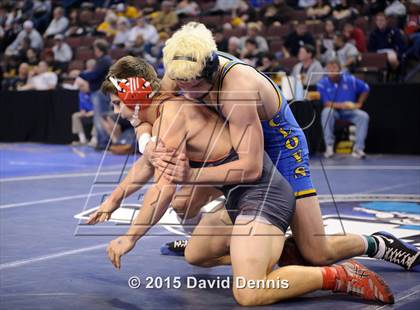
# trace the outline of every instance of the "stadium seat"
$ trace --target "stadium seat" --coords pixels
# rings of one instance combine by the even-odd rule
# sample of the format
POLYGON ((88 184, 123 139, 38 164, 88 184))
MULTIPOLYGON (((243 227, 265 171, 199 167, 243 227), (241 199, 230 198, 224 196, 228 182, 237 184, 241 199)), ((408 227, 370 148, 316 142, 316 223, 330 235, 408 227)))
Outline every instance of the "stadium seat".
POLYGON ((70 37, 66 39, 66 43, 72 48, 77 48, 83 45, 82 42, 83 42, 83 38, 81 37, 70 37))
POLYGON ((75 59, 78 60, 85 61, 90 59, 95 58, 93 50, 89 47, 81 47, 74 50, 76 51, 76 55, 75 59))
POLYGON ((360 61, 359 66, 356 70, 357 73, 361 73, 364 75, 371 74, 375 74, 379 81, 384 81, 387 68, 387 55, 384 53, 380 54, 376 53, 363 53, 360 61))
POLYGON ((246 29, 242 27, 235 27, 237 28, 228 29, 224 29, 224 33, 225 37, 230 38, 232 36, 241 37, 246 35, 246 29))
POLYGON ((270 47, 270 52, 274 53, 282 51, 283 44, 283 40, 274 40, 272 41, 271 41, 269 45, 270 47))
POLYGON ((70 63, 68 67, 68 71, 71 72, 73 70, 82 70, 80 71, 84 70, 84 61, 79 60, 75 60, 71 62, 70 63))
POLYGON ((279 64, 286 70, 286 72, 290 73, 295 65, 300 61, 298 59, 294 57, 289 57, 291 58, 286 58, 279 60, 279 64))
POLYGON ((203 16, 199 17, 199 21, 207 26, 212 26, 210 25, 217 26, 221 25, 222 19, 222 17, 218 15, 211 15, 209 16, 203 16))
POLYGON ((112 59, 116 60, 117 59, 118 59, 127 55, 127 51, 125 49, 121 48, 119 48, 111 50, 110 54, 112 59))
POLYGON ((266 29, 265 33, 265 37, 268 39, 281 39, 289 33, 290 29, 291 28, 287 25, 282 25, 284 26, 271 26, 266 29))
POLYGON ((290 14, 290 19, 293 21, 303 22, 307 20, 307 15, 306 11, 302 11, 304 10, 300 11, 294 11, 294 12, 290 14))

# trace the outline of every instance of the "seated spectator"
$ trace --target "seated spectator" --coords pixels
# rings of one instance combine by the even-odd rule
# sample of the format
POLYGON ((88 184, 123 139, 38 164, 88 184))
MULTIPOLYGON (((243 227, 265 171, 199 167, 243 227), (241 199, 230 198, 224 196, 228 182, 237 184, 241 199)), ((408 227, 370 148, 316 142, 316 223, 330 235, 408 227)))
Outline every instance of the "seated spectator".
POLYGON ((240 57, 243 60, 248 64, 249 64, 255 67, 259 64, 262 57, 262 54, 258 49, 256 40, 252 38, 248 38, 245 43, 245 47, 242 49, 240 57))
POLYGON ((240 57, 240 40, 239 38, 235 36, 231 36, 229 39, 228 44, 228 53, 238 58, 240 57))
POLYGON ((261 56, 261 63, 259 67, 257 69, 270 77, 276 84, 280 85, 281 81, 281 77, 279 73, 285 71, 277 62, 274 54, 269 52, 266 53, 261 56))
POLYGON ((143 16, 147 16, 158 11, 160 8, 159 2, 156 0, 146 0, 145 3, 143 3, 141 7, 141 11, 143 16))
POLYGON ((317 4, 317 0, 298 0, 298 7, 302 9, 307 9, 311 7, 313 7, 317 4))
POLYGON ((245 44, 248 39, 252 39, 256 42, 258 51, 260 53, 264 53, 268 51, 269 50, 267 41, 266 40, 263 36, 259 35, 260 30, 261 32, 261 27, 258 23, 250 22, 247 27, 247 35, 240 38, 240 47, 241 49, 245 48, 245 44))
POLYGON ((15 91, 27 83, 29 70, 29 65, 26 63, 21 63, 19 66, 18 71, 18 75, 15 77, 8 80, 6 84, 3 88, 4 89, 11 91, 15 91))
POLYGON ((212 32, 214 33, 214 37, 217 47, 218 50, 220 51, 227 52, 228 48, 228 39, 226 38, 222 28, 217 28, 212 32))
POLYGON ((146 45, 152 46, 156 44, 159 40, 159 35, 155 27, 152 25, 148 23, 146 18, 139 18, 138 20, 137 18, 136 26, 131 29, 129 34, 129 38, 127 46, 133 46, 138 35, 141 35, 146 45))
POLYGON ((153 14, 153 16, 151 22, 156 28, 158 32, 162 31, 169 32, 178 24, 178 16, 174 10, 173 9, 173 3, 170 1, 163 1, 161 5, 161 10, 153 14))
POLYGON ((284 24, 291 20, 292 14, 296 11, 287 4, 285 0, 273 0, 272 3, 266 5, 261 9, 260 14, 262 18, 262 22, 267 26, 274 25, 279 25, 284 24))
POLYGON ((393 0, 391 4, 387 6, 384 12, 386 16, 405 16, 407 11, 405 6, 398 0, 393 0))
POLYGON ((26 51, 24 58, 24 61, 29 64, 30 67, 38 66, 36 65, 40 62, 39 61, 38 55, 34 49, 30 48, 26 51))
POLYGON ((103 94, 100 88, 112 63, 112 58, 108 55, 109 47, 108 42, 102 39, 96 39, 93 44, 94 54, 96 59, 96 63, 92 71, 83 71, 80 75, 80 77, 88 82, 94 109, 94 124, 96 131, 96 137, 92 140, 91 146, 93 146, 99 150, 104 150, 108 143, 109 137, 102 126, 101 121, 102 117, 110 111, 109 98, 103 94))
POLYGON ((308 32, 307 27, 305 23, 300 23, 298 24, 297 24, 294 31, 288 34, 285 40, 284 45, 288 52, 290 56, 295 57, 297 57, 300 47, 306 44, 310 45, 315 46, 315 41, 312 35, 308 32))
POLYGON ((113 11, 109 10, 108 10, 104 20, 96 29, 96 31, 105 35, 108 37, 112 37, 116 35, 117 31, 117 17, 113 11))
POLYGON ((369 51, 379 53, 386 53, 389 63, 393 69, 397 69, 399 65, 399 59, 404 51, 405 45, 403 37, 400 30, 392 27, 388 27, 386 18, 383 13, 376 14, 375 21, 376 27, 371 33, 369 37, 369 41, 368 46, 369 51))
POLYGON ((117 31, 112 44, 113 48, 117 47, 122 48, 126 46, 128 41, 129 41, 130 29, 130 25, 128 19, 124 17, 118 17, 117 22, 117 31))
POLYGON ((182 0, 177 3, 176 10, 175 9, 176 15, 177 13, 179 17, 192 17, 197 16, 199 15, 201 10, 200 9, 199 5, 194 1, 186 0, 182 0))
POLYGON ((358 16, 359 14, 358 10, 352 6, 348 5, 347 0, 339 0, 341 1, 337 2, 335 6, 333 6, 333 18, 337 21, 344 20, 348 18, 354 18, 358 16))
POLYGON ((343 34, 338 34, 335 38, 335 48, 336 52, 334 56, 335 56, 340 63, 341 67, 345 68, 350 70, 356 66, 359 58, 360 54, 355 46, 350 42, 349 43, 347 39, 343 34))
POLYGON ((136 138, 134 129, 128 120, 119 117, 115 114, 106 116, 102 120, 102 124, 106 131, 110 137, 112 143, 109 149, 110 152, 117 155, 132 154, 135 149, 136 138))
POLYGON ((315 58, 316 54, 314 46, 308 45, 303 45, 299 50, 298 56, 299 62, 293 68, 291 75, 300 80, 304 86, 314 86, 320 81, 323 76, 324 71, 322 66, 320 62, 315 58))
POLYGON ((123 17, 127 19, 134 19, 139 18, 141 14, 140 13, 136 7, 132 5, 126 5, 123 3, 118 3, 116 7, 116 13, 118 17, 123 17))
POLYGON ((26 90, 49 90, 53 89, 57 86, 58 78, 56 72, 48 72, 48 64, 44 61, 40 61, 38 65, 31 71, 30 71, 28 76, 28 80, 26 84, 17 89, 21 91, 26 90))
POLYGON ((344 26, 343 33, 343 34, 347 39, 350 42, 354 44, 360 53, 364 53, 367 52, 367 44, 365 35, 363 30, 358 27, 354 26, 352 22, 346 22, 344 26))
POLYGON ((68 66, 68 65, 72 59, 73 54, 71 49, 69 45, 65 42, 64 41, 64 37, 62 34, 58 34, 54 36, 54 46, 52 47, 54 63, 54 67, 58 68, 62 72, 66 71, 68 66))
POLYGON ((328 59, 332 59, 331 58, 334 54, 335 49, 334 44, 336 33, 336 29, 333 20, 330 19, 325 22, 324 27, 324 32, 317 41, 317 54, 321 56, 320 57, 322 63, 326 63, 328 59))
POLYGON ((56 7, 53 12, 53 18, 50 23, 44 34, 44 37, 47 38, 53 37, 58 34, 64 34, 64 33, 67 29, 69 25, 69 20, 64 15, 64 9, 61 7, 56 7))
POLYGON ((83 23, 80 19, 80 15, 78 10, 77 9, 73 9, 69 14, 70 18, 68 30, 64 33, 66 37, 71 37, 82 36, 86 35, 92 31, 92 29, 90 25, 83 23))
POLYGON ((316 5, 307 9, 307 16, 314 19, 318 19, 322 20, 330 16, 332 11, 332 10, 331 6, 327 0, 317 0, 317 1, 316 5))
POLYGON ((239 8, 241 4, 241 0, 232 0, 228 1, 224 0, 217 0, 214 7, 210 10, 209 14, 232 14, 233 11, 239 8))
POLYGON ((133 45, 127 49, 128 54, 136 57, 143 58, 144 58, 145 51, 144 42, 143 38, 141 34, 138 34, 134 43, 134 45, 133 45))
POLYGON ((41 34, 37 30, 33 28, 33 21, 28 20, 23 23, 23 29, 18 35, 14 41, 8 46, 5 52, 6 55, 15 55, 19 53, 21 45, 25 39, 30 39, 30 47, 37 51, 41 51, 43 47, 43 40, 41 34))
MULTIPOLYGON (((79 140, 72 143, 74 145, 84 145, 88 143, 87 138, 85 133, 83 124, 92 120, 93 118, 93 104, 91 98, 88 82, 78 77, 75 81, 74 86, 75 84, 76 89, 79 89, 79 111, 72 114, 72 133, 78 136, 79 140)), ((92 126, 92 132, 91 134, 93 139, 95 134, 94 130, 94 126, 92 126)))
POLYGON ((356 127, 356 141, 353 150, 352 156, 360 159, 366 156, 364 152, 369 120, 369 116, 366 112, 361 110, 364 103, 368 96, 369 90, 369 86, 363 81, 356 78, 352 75, 343 73, 341 71, 340 63, 336 60, 331 60, 326 67, 326 75, 317 83, 317 88, 320 93, 321 98, 324 108, 321 114, 322 125, 324 132, 324 138, 326 146, 326 151, 324 155, 327 159, 334 155, 334 144, 335 140, 334 133, 335 120, 342 119, 352 122, 356 127))

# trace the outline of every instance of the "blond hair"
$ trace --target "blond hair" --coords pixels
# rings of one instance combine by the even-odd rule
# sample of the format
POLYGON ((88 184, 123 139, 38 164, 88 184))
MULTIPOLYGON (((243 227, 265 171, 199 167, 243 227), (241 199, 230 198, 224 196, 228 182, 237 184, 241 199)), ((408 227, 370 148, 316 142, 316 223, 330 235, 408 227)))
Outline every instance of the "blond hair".
POLYGON ((179 30, 175 32, 171 38, 167 40, 163 52, 163 60, 165 71, 170 78, 188 80, 193 79, 200 76, 208 58, 210 58, 213 52, 217 51, 216 43, 210 30, 206 28, 204 24, 193 22, 189 22, 179 30))

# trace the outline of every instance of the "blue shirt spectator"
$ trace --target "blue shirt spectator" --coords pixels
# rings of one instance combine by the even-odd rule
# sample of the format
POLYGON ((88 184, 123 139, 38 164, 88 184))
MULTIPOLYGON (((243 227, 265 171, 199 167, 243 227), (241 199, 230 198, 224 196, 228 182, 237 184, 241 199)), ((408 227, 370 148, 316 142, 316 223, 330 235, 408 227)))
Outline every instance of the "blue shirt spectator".
POLYGON ((110 56, 106 54, 101 55, 97 60, 96 58, 96 64, 92 71, 89 72, 85 71, 80 74, 81 78, 88 81, 89 83, 90 90, 93 92, 98 91, 107 74, 109 69, 112 64, 112 60, 110 56))
POLYGON ((335 121, 341 119, 349 121, 356 126, 356 141, 353 150, 353 156, 357 158, 364 158, 366 155, 364 151, 369 121, 369 115, 361 109, 369 93, 369 86, 364 82, 349 74, 345 74, 341 73, 341 67, 338 60, 333 59, 329 61, 326 67, 326 76, 317 84, 317 88, 320 94, 324 107, 321 116, 326 147, 325 157, 330 159, 334 154, 334 144, 335 140, 334 131, 335 121))
POLYGON ((79 91, 79 110, 83 110, 87 112, 92 111, 93 109, 93 104, 92 102, 90 93, 79 91))

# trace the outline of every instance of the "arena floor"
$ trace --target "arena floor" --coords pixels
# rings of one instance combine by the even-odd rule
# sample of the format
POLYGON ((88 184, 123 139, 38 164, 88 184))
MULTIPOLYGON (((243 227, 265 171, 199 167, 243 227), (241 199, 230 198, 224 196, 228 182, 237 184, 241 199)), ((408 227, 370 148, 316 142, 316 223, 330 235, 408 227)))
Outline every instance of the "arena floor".
MULTIPOLYGON (((132 163, 133 157, 103 155, 86 148, 32 144, 0 144, 1 159, 0 202, 0 309, 65 309, 69 308, 92 309, 170 309, 239 308, 228 289, 212 289, 186 288, 187 277, 208 280, 225 278, 231 274, 229 267, 207 269, 190 266, 181 258, 160 255, 159 246, 178 237, 178 231, 169 225, 160 225, 138 243, 136 248, 122 259, 122 268, 117 272, 108 260, 105 249, 114 234, 127 229, 124 223, 109 223, 96 227, 87 227, 74 216, 85 217, 114 187, 122 175, 122 171, 132 163), (180 289, 171 288, 151 289, 145 287, 147 276, 156 277, 180 277, 182 285, 180 289), (138 289, 128 287, 128 278, 137 275, 144 284, 138 289)), ((408 156, 373 155, 362 161, 341 154, 330 160, 312 159, 313 180, 321 197, 327 232, 348 231, 359 233, 371 233, 378 230, 386 230, 420 247, 420 156, 408 156)), ((269 307, 295 309, 389 309, 417 309, 420 301, 420 273, 413 272, 409 273, 393 265, 378 261, 362 259, 363 263, 384 277, 395 294, 396 302, 393 307, 379 305, 343 295, 324 292, 312 294, 269 307)), ((135 197, 126 204, 137 202, 135 197)))

